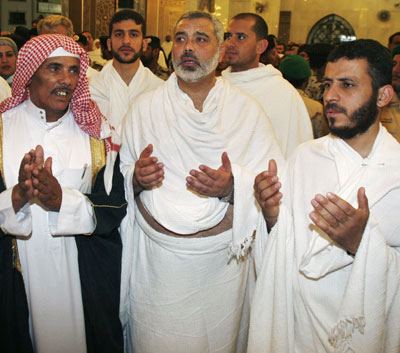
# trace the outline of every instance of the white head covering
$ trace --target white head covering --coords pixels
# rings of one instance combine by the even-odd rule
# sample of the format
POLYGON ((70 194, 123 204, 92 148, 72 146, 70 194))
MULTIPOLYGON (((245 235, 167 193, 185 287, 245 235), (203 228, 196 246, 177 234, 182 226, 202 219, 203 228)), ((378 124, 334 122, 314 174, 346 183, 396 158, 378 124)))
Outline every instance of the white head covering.
POLYGON ((80 55, 78 54, 74 54, 69 52, 62 47, 57 47, 48 57, 48 58, 57 57, 66 56, 70 57, 74 57, 80 59, 80 55))

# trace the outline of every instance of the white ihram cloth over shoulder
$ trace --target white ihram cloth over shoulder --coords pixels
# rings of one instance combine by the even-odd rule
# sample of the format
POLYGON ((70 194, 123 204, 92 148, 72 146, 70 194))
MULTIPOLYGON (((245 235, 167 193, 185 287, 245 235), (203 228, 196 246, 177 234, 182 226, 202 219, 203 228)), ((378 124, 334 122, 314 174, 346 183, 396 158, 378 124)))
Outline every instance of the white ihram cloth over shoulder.
POLYGON ((354 352, 373 353, 380 352, 400 352, 400 259, 398 250, 400 245, 400 220, 398 214, 398 207, 400 200, 400 146, 382 126, 369 156, 364 159, 341 139, 329 135, 300 146, 288 163, 282 181, 284 198, 278 221, 268 236, 264 222, 260 221, 258 231, 264 235, 255 239, 264 240, 267 244, 257 243, 256 248, 257 285, 252 306, 250 330, 249 352, 354 352), (334 192, 357 208, 357 191, 361 186, 365 187, 370 209, 370 216, 358 250, 354 259, 341 248, 329 240, 328 236, 312 223, 308 215, 312 210, 311 199, 318 193, 334 192))
POLYGON ((128 86, 126 84, 113 66, 113 61, 109 61, 100 72, 92 77, 89 83, 90 90, 92 99, 97 103, 102 114, 106 116, 111 126, 117 130, 125 115, 133 103, 134 99, 141 94, 152 90, 165 83, 156 76, 140 62, 138 69, 128 86))
POLYGON ((274 158, 282 165, 282 157, 271 126, 257 103, 223 80, 217 79, 215 86, 211 89, 203 105, 203 113, 196 110, 191 99, 178 87, 177 78, 173 73, 164 86, 139 98, 126 118, 121 153, 122 170, 125 177, 129 218, 135 220, 133 237, 124 240, 123 279, 122 302, 129 296, 126 306, 129 310, 129 343, 132 352, 207 352, 225 352, 244 351, 247 342, 249 293, 247 285, 250 262, 248 254, 259 212, 252 192, 255 174, 266 168, 269 158, 274 158), (215 236, 200 238, 173 237, 157 232, 146 223, 138 210, 133 199, 132 180, 134 165, 141 152, 151 142, 154 147, 154 155, 164 164, 165 178, 161 186, 141 193, 140 198, 145 207, 158 223, 176 233, 189 234, 208 229, 218 224, 225 215, 228 205, 217 198, 199 196, 186 188, 186 179, 191 169, 197 169, 201 163, 217 169, 221 164, 221 154, 226 151, 232 163, 234 179, 234 207, 233 228, 215 236))
MULTIPOLYGON (((89 86, 92 99, 96 102, 102 114, 105 115, 112 129, 112 143, 115 145, 121 145, 121 132, 123 119, 136 98, 143 93, 153 90, 165 82, 155 75, 139 61, 139 67, 128 86, 126 84, 113 66, 113 60, 110 60, 103 68, 100 72, 92 76, 89 82, 89 86)), ((107 190, 111 189, 112 172, 117 152, 113 151, 107 155, 107 167, 104 175, 107 180, 106 185, 107 190)), ((121 226, 121 231, 125 230, 129 232, 129 227, 125 218, 121 226)))
POLYGON ((287 158, 298 145, 306 141, 313 139, 313 134, 310 119, 306 108, 302 99, 294 87, 286 80, 282 76, 281 72, 270 65, 266 65, 259 63, 259 67, 244 71, 238 72, 232 72, 230 67, 222 72, 222 77, 254 98, 260 103, 266 114, 271 120, 276 136, 284 155, 287 158))

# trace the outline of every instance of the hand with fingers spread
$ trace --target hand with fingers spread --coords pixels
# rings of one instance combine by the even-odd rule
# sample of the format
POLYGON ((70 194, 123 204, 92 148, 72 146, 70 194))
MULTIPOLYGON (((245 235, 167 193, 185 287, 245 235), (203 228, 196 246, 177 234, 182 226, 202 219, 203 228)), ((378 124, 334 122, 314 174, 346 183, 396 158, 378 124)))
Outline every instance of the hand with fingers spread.
POLYGON ((333 240, 340 245, 347 251, 352 254, 356 253, 362 238, 369 216, 369 211, 368 200, 365 193, 365 190, 362 186, 358 191, 358 209, 354 208, 347 202, 338 196, 332 193, 328 193, 326 197, 322 195, 318 194, 310 201, 315 210, 310 213, 311 220, 333 240))
POLYGON ((186 179, 188 187, 202 195, 210 197, 219 197, 221 198, 227 196, 231 193, 233 186, 233 178, 231 164, 228 156, 226 152, 224 152, 221 157, 222 165, 217 169, 213 169, 205 165, 200 165, 199 167, 200 171, 194 169, 190 170, 190 175, 186 179))
MULTIPOLYGON (((33 170, 32 175, 33 173, 34 196, 39 200, 42 205, 51 211, 59 211, 61 206, 62 198, 62 190, 60 185, 57 179, 53 176, 52 169, 52 158, 50 157, 46 159, 43 167, 36 166, 33 170)), ((40 161, 40 153, 38 157, 40 161)))
POLYGON ((160 184, 164 178, 164 167, 163 163, 158 163, 158 159, 150 154, 154 153, 153 152, 153 145, 149 144, 141 153, 139 159, 135 164, 135 168, 132 183, 133 181, 133 185, 135 196, 139 194, 142 190, 146 189, 148 190, 155 186, 160 184))
POLYGON ((276 223, 279 213, 279 204, 282 197, 282 193, 280 192, 281 184, 277 175, 277 165, 275 160, 271 159, 268 166, 268 170, 261 173, 255 178, 254 188, 255 192, 255 196, 261 207, 263 212, 264 217, 267 223, 268 230, 269 232, 276 223))
POLYGON ((35 166, 34 162, 35 158, 35 150, 32 150, 25 154, 21 162, 19 171, 18 182, 14 187, 12 191, 12 204, 15 212, 17 212, 28 202, 34 197, 34 189, 32 181, 32 172, 35 166))

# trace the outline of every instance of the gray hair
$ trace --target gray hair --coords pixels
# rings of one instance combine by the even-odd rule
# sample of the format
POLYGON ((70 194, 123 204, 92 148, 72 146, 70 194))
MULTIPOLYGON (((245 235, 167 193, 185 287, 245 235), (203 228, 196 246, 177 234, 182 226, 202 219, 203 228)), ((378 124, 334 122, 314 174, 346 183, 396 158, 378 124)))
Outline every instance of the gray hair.
POLYGON ((0 45, 5 45, 10 46, 13 51, 15 56, 17 57, 18 55, 18 49, 16 43, 11 38, 7 37, 0 37, 0 45))
POLYGON ((217 40, 218 44, 221 44, 224 40, 224 31, 222 23, 214 16, 206 12, 200 11, 191 11, 184 13, 178 20, 174 28, 174 34, 179 23, 179 22, 185 19, 198 19, 203 18, 207 19, 211 22, 212 22, 214 30, 214 34, 217 40))
POLYGON ((67 31, 66 35, 72 38, 73 36, 73 26, 72 21, 68 18, 64 16, 60 15, 49 15, 39 21, 37 27, 38 33, 39 35, 47 33, 55 33, 53 29, 59 25, 61 25, 65 27, 67 31))

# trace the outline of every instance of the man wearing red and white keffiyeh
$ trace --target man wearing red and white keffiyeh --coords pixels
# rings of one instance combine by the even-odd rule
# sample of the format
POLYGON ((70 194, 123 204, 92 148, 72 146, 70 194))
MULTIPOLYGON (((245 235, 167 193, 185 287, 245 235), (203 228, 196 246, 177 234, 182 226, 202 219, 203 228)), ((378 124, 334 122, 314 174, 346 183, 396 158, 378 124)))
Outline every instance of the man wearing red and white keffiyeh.
POLYGON ((91 98, 85 73, 89 63, 87 53, 70 38, 62 35, 42 35, 29 40, 20 50, 12 88, 12 97, 5 99, 0 105, 0 260, 0 352, 123 352, 122 329, 119 319, 120 267, 122 246, 118 229, 126 211, 123 182, 119 167, 119 159, 114 160, 117 150, 110 142, 100 141, 110 136, 111 131, 107 121, 91 98), (104 166, 106 159, 105 150, 108 154, 108 172, 104 166))
POLYGON ((5 100, 0 104, 0 114, 19 105, 29 97, 29 82, 36 71, 54 50, 60 47, 65 49, 68 53, 79 55, 80 59, 80 68, 79 79, 71 100, 71 110, 77 123, 81 129, 90 135, 98 139, 106 137, 110 134, 109 128, 103 124, 103 129, 106 131, 101 132, 102 124, 106 119, 101 113, 96 103, 91 100, 86 73, 89 64, 89 60, 87 52, 77 45, 74 40, 63 35, 44 35, 33 38, 22 47, 19 53, 17 61, 17 66, 12 87, 12 97, 5 100))

